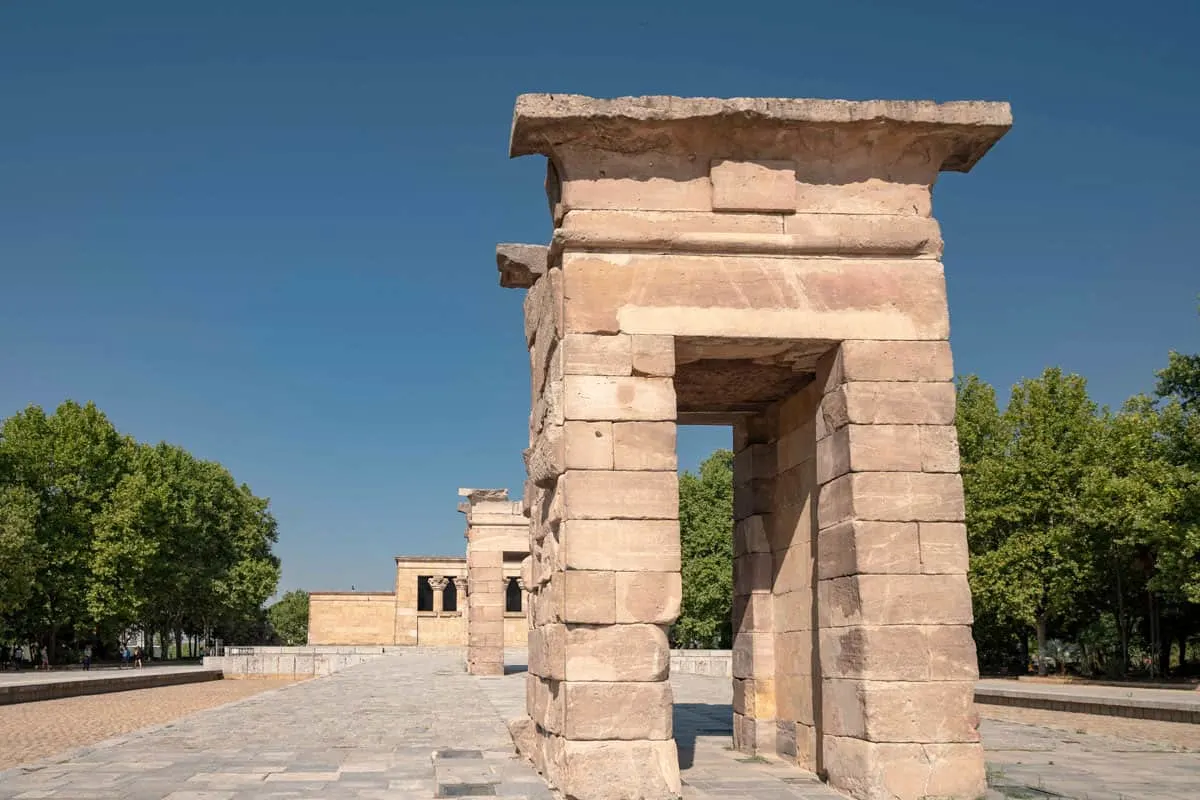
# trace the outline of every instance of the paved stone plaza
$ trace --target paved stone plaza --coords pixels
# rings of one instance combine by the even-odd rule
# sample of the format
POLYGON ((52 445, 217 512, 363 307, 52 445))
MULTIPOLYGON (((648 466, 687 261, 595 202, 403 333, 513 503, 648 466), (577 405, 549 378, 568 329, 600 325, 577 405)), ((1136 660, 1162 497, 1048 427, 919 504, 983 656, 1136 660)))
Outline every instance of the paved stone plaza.
MULTIPOLYGON (((0 774, 0 798, 120 798, 124 800, 232 800, 244 798, 429 798, 442 796, 552 797, 530 765, 516 758, 503 721, 523 712, 526 675, 512 666, 504 677, 472 677, 464 674, 462 652, 412 652, 374 660, 325 678, 292 684, 176 721, 0 774)), ((1073 798, 1080 800, 1179 800, 1195 797, 1200 781, 1200 755, 1159 742, 1060 731, 1008 721, 984 720, 982 729, 994 798, 1073 798)), ((780 762, 747 757, 731 748, 732 690, 729 678, 674 674, 675 728, 686 798, 836 800, 843 797, 796 768, 780 762)))

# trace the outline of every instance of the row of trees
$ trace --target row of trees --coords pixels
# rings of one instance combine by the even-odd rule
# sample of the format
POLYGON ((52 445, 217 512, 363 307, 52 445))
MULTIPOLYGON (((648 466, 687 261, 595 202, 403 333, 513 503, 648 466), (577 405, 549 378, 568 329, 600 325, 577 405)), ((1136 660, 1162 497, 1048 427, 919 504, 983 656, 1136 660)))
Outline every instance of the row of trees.
MULTIPOLYGON (((1084 673, 1118 675, 1139 671, 1162 675, 1173 667, 1188 667, 1188 639, 1200 630, 1200 355, 1171 354, 1152 395, 1136 395, 1116 413, 1091 401, 1084 378, 1052 368, 1015 386, 1003 411, 993 388, 973 375, 958 380, 958 429, 966 501, 977 641, 982 666, 988 670, 1025 671, 1033 654, 1044 672, 1048 652, 1058 667, 1070 663, 1084 673)), ((671 634, 674 645, 685 647, 729 647, 731 642, 732 504, 732 453, 720 449, 679 482, 684 591, 682 613, 671 634)))
POLYGON ((174 638, 177 653, 186 633, 244 641, 260 638, 265 621, 262 603, 274 593, 279 577, 279 561, 272 551, 278 530, 266 499, 258 498, 218 463, 198 459, 177 445, 139 443, 119 432, 95 405, 66 401, 49 415, 35 405, 5 420, 0 428, 0 642, 44 645, 58 661, 86 643, 99 648, 102 655, 135 629, 166 642, 174 638))
POLYGON ((958 384, 958 426, 966 500, 977 639, 984 668, 1024 668, 1034 637, 1040 672, 1049 652, 1059 664, 1075 661, 1083 672, 1123 675, 1135 669, 1161 675, 1171 669, 1174 651, 1178 666, 1187 667, 1188 638, 1200 630, 1200 356, 1172 353, 1167 368, 1159 372, 1155 394, 1132 397, 1118 412, 1098 408, 1088 395, 1085 379, 1053 368, 1014 387, 1006 408, 1000 412, 993 388, 971 375, 958 384))

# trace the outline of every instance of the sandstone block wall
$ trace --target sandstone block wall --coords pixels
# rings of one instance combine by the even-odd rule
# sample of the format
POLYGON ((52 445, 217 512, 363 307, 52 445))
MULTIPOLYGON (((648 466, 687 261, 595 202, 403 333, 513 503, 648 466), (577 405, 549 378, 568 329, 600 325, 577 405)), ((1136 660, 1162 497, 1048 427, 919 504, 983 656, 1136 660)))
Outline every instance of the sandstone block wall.
POLYGON ((393 621, 395 610, 395 597, 393 593, 373 592, 312 592, 310 597, 308 645, 393 645, 393 621))

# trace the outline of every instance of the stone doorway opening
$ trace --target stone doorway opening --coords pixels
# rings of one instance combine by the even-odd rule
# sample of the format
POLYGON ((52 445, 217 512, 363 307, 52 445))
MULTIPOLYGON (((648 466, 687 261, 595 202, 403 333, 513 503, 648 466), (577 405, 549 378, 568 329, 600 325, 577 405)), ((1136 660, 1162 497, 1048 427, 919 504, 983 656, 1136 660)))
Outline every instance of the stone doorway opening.
POLYGON ((733 748, 751 755, 778 756, 820 775, 820 670, 817 640, 817 493, 818 489, 817 440, 825 431, 824 419, 818 424, 822 396, 838 344, 828 340, 786 340, 708 337, 677 337, 675 341, 675 385, 678 424, 730 426, 733 434, 733 585, 732 612, 733 748))

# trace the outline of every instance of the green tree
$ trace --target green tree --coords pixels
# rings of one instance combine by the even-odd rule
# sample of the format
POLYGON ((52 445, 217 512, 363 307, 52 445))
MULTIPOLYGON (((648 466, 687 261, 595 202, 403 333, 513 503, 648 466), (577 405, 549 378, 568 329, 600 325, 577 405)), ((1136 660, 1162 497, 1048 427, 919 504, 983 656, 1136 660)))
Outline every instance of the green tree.
POLYGON ((309 619, 309 594, 302 590, 293 590, 286 593, 275 603, 270 606, 267 611, 269 619, 275 633, 285 646, 306 645, 309 619))
MULTIPOLYGON (((1051 367, 1039 378, 1015 385, 1009 403, 1001 417, 1003 446, 978 455, 970 482, 974 499, 970 501, 968 521, 977 542, 970 575, 974 597, 982 610, 1000 620, 1025 624, 1036 632, 1039 653, 1044 654, 1049 624, 1070 620, 1077 611, 1081 592, 1090 585, 1091 563, 1080 523, 1080 498, 1095 428, 1095 407, 1088 396, 1084 379, 1051 367)), ((1046 669, 1039 655, 1039 673, 1046 669)))
POLYGON ((30 491, 22 487, 0 483, 0 618, 24 607, 32 593, 36 576, 35 566, 40 562, 36 532, 38 506, 37 499, 30 491))
POLYGON ((681 614, 671 634, 676 646, 689 647, 727 648, 732 646, 733 474, 733 453, 726 449, 719 449, 702 462, 696 475, 686 471, 680 478, 680 519, 683 593, 681 614))

